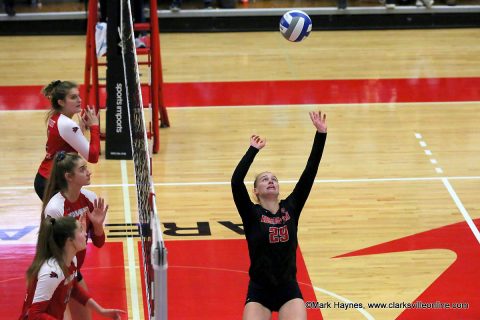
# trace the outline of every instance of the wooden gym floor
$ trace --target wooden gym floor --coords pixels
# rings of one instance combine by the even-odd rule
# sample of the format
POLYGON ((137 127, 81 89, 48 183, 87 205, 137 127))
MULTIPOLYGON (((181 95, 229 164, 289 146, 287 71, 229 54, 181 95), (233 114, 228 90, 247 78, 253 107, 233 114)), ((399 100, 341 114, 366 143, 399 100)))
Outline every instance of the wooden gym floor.
MULTIPOLYGON (((158 210, 170 253, 169 304, 171 319, 240 319, 247 281, 244 237, 235 225, 240 223, 228 186, 232 171, 247 148, 250 134, 256 133, 267 137, 267 146, 258 155, 246 179, 250 182, 256 173, 269 169, 279 176, 282 196, 288 195, 304 167, 314 134, 307 112, 320 109, 328 115, 329 135, 317 179, 300 219, 299 242, 302 259, 299 271, 308 300, 326 303, 320 310, 324 319, 480 319, 480 302, 477 285, 480 275, 480 204, 478 193, 480 186, 480 98, 478 93, 480 44, 478 28, 447 30, 357 31, 315 32, 303 43, 289 44, 277 33, 189 34, 168 34, 161 37, 165 89, 171 128, 161 130, 160 152, 154 156, 153 167, 158 210), (360 303, 363 307, 347 308, 339 303, 360 303), (213 95, 212 85, 224 88, 213 95), (299 96, 292 101, 286 91, 299 96), (172 223, 183 229, 172 232, 172 223), (204 95, 190 92, 193 87, 204 95)), ((0 253, 0 305, 10 313, 0 315, 0 320, 17 317, 23 295, 23 275, 31 257, 41 205, 32 188, 35 171, 44 154, 45 132, 44 111, 24 111, 40 100, 27 89, 58 78, 83 82, 85 37, 0 37, 0 150, 0 253), (14 107, 9 102, 11 90, 19 93, 14 107)), ((115 226, 107 226, 108 246, 91 254, 86 279, 92 291, 103 303, 128 308, 129 319, 144 319, 136 238, 128 237, 130 231, 114 232, 115 226)), ((89 167, 94 171, 91 189, 108 200, 110 208, 107 224, 123 224, 136 221, 132 166, 130 162, 103 160, 89 167)), ((321 318, 318 310, 309 312, 309 319, 321 318)))

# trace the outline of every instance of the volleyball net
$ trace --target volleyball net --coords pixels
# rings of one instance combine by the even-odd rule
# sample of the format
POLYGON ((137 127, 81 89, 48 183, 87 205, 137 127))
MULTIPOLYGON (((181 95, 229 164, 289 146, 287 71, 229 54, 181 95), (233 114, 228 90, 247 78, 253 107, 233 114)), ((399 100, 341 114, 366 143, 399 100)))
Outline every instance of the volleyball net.
POLYGON ((151 150, 152 142, 149 148, 142 98, 137 56, 135 46, 131 8, 129 0, 121 0, 120 14, 121 14, 120 32, 123 67, 125 79, 126 100, 130 122, 130 132, 136 184, 137 204, 139 219, 139 230, 141 241, 143 264, 143 271, 145 283, 145 295, 149 318, 162 320, 167 319, 167 251, 165 247, 156 208, 154 187, 152 176, 151 150))

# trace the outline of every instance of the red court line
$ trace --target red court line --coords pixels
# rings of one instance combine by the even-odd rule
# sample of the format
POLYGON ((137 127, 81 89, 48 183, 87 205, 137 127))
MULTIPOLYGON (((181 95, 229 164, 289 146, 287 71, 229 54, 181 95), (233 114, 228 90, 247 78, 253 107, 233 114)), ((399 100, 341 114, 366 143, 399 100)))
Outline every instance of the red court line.
MULTIPOLYGON (((171 83, 164 83, 164 99, 166 107, 198 106, 227 106, 260 105, 309 104, 360 103, 417 102, 439 102, 480 101, 480 78, 427 78, 405 79, 371 79, 349 80, 310 80, 288 81, 262 81, 171 83)), ((0 110, 36 110, 47 109, 48 102, 40 93, 42 86, 0 86, 0 110)), ((147 90, 142 90, 145 104, 150 100, 147 90)), ((105 90, 101 89, 101 105, 105 105, 105 90)))
POLYGON ((211 106, 254 105, 312 104, 355 103, 415 102, 480 101, 480 93, 477 89, 480 84, 480 78, 426 78, 424 79, 381 79, 359 80, 318 80, 230 82, 196 83, 176 83, 168 84, 165 89, 165 100, 168 106, 211 106))
MULTIPOLYGON (((105 307, 114 307, 128 311, 125 283, 125 277, 123 249, 123 244, 120 242, 107 242, 101 249, 97 248, 90 244, 88 246, 88 251, 84 266, 82 268, 82 273, 89 288, 89 292, 95 300, 105 307)), ((0 319, 18 319, 22 307, 26 292, 25 273, 33 258, 35 251, 35 245, 0 245, 0 319)), ((92 318, 95 320, 106 319, 96 315, 92 318)))
MULTIPOLYGON (((211 320, 240 319, 243 311, 249 279, 248 275, 249 259, 246 239, 236 240, 184 240, 166 241, 166 246, 168 250, 168 318, 174 320, 207 319, 211 320)), ((305 301, 317 301, 300 249, 297 252, 297 277, 305 301)), ((309 309, 308 314, 308 320, 314 320, 323 319, 319 310, 309 309)), ((140 255, 141 257, 141 248, 139 244, 140 255)), ((273 319, 278 319, 275 314, 273 319)))

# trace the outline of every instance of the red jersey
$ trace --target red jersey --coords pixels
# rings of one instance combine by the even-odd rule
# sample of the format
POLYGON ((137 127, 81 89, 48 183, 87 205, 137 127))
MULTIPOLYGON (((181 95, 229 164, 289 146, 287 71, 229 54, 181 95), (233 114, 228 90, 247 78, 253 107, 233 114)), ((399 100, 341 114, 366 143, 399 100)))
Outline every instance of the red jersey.
POLYGON ((78 153, 89 162, 94 163, 98 162, 100 147, 100 136, 99 125, 90 126, 90 134, 91 132, 90 142, 86 139, 76 122, 61 113, 55 113, 48 121, 47 136, 46 151, 46 155, 40 166, 38 171, 41 176, 48 179, 50 174, 53 159, 56 153, 61 151, 78 153))
POLYGON ((63 320, 65 310, 71 296, 84 306, 90 298, 89 294, 78 285, 77 276, 76 258, 74 258, 69 268, 69 275, 65 276, 57 261, 53 257, 43 263, 35 280, 30 283, 28 287, 21 315, 19 320, 63 320))
MULTIPOLYGON (((95 193, 91 191, 82 188, 79 198, 75 202, 71 202, 62 195, 61 192, 56 193, 50 200, 45 208, 45 216, 49 216, 53 218, 58 218, 64 216, 72 216, 78 220, 83 215, 93 210, 93 201, 97 198, 95 193)), ((91 238, 94 245, 99 248, 103 246, 105 242, 105 233, 101 236, 96 236, 94 232, 93 225, 89 220, 87 215, 87 237, 91 238)), ((80 269, 84 261, 86 253, 86 249, 77 253, 78 269, 80 269)))

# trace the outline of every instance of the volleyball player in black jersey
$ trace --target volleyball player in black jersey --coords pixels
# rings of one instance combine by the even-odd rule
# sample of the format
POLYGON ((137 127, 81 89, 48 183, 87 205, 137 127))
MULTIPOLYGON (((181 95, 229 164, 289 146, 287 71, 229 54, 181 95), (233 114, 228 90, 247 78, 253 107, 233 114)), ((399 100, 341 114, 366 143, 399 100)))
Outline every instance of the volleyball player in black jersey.
POLYGON ((306 166, 292 193, 285 199, 279 201, 279 185, 276 176, 270 172, 261 172, 255 179, 253 191, 259 203, 255 204, 251 201, 248 192, 244 183, 244 179, 258 151, 265 146, 266 141, 255 134, 250 137, 250 147, 237 166, 232 177, 231 184, 234 201, 238 211, 242 219, 249 250, 250 262, 249 276, 250 280, 243 315, 244 320, 253 319, 257 320, 270 319, 272 312, 279 312, 279 319, 306 319, 307 315, 303 299, 296 277, 297 228, 300 215, 314 182, 325 144, 327 134, 326 115, 319 112, 310 112, 310 117, 316 130, 313 146, 306 166))

